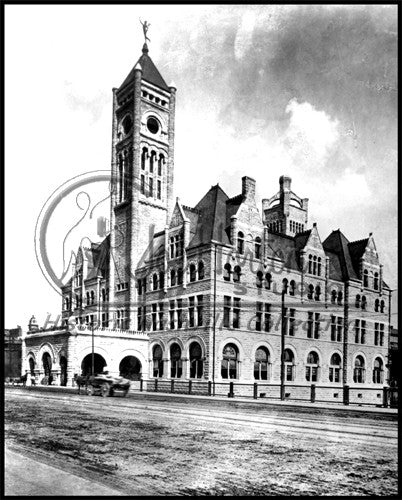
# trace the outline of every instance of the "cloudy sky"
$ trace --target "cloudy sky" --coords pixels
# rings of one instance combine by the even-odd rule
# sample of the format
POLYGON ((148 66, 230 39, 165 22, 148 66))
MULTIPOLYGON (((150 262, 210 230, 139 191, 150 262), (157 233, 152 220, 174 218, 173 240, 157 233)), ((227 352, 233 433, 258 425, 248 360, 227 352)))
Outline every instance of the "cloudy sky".
MULTIPOLYGON (((109 170, 111 151, 112 88, 119 87, 141 54, 143 36, 139 19, 150 21, 150 55, 168 84, 174 81, 177 88, 175 163, 175 193, 185 205, 195 205, 212 185, 218 183, 230 197, 240 193, 242 175, 255 177, 259 201, 276 193, 280 174, 292 176, 292 189, 300 196, 309 198, 310 223, 317 222, 322 241, 334 229, 340 228, 350 241, 366 238, 372 231, 384 269, 385 279, 391 288, 397 288, 397 6, 210 5, 97 5, 89 6, 59 5, 5 6, 5 144, 6 148, 5 239, 6 278, 5 289, 6 327, 25 326, 33 313, 41 324, 48 313, 59 314, 61 299, 42 274, 35 253, 35 227, 40 212, 50 195, 69 179, 90 171, 109 170)), ((96 217, 108 213, 108 201, 99 204, 92 218, 88 217, 80 234, 71 230, 83 213, 83 201, 62 200, 49 226, 48 253, 53 267, 60 275, 65 267, 63 252, 85 235, 96 241, 96 217)), ((92 200, 107 197, 107 184, 92 187, 92 200)))

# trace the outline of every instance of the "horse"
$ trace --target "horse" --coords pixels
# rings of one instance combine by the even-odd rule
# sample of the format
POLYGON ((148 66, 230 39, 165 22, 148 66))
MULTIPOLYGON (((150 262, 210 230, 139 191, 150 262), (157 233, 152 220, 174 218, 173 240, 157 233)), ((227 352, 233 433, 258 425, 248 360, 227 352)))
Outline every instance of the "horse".
POLYGON ((74 374, 74 380, 78 387, 78 394, 81 394, 81 387, 85 387, 86 393, 87 391, 88 382, 89 378, 89 375, 83 376, 79 376, 78 374, 74 374))
POLYGON ((18 377, 11 378, 10 381, 12 384, 13 385, 22 383, 23 387, 27 386, 26 385, 26 383, 28 375, 27 372, 25 375, 18 377))

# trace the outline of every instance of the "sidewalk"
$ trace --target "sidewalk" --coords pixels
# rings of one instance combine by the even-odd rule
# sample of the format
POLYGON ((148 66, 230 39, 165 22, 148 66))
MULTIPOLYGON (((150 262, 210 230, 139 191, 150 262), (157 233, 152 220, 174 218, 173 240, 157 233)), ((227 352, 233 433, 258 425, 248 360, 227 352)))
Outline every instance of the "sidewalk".
POLYGON ((5 496, 125 496, 121 492, 83 478, 55 467, 50 466, 10 449, 6 445, 5 450, 5 479, 4 483, 5 491, 5 496))

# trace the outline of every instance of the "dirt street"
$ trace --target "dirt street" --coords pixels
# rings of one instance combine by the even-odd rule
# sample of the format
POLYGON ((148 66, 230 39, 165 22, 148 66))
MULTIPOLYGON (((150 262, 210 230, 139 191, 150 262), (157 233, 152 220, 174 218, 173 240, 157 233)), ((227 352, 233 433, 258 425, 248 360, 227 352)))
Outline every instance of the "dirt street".
POLYGON ((6 389, 5 394, 5 436, 8 446, 48 464, 97 481, 128 495, 315 495, 383 495, 390 496, 397 495, 397 446, 395 421, 376 420, 368 414, 345 417, 341 426, 335 417, 279 412, 259 411, 257 416, 248 410, 221 408, 217 410, 206 403, 196 405, 187 400, 181 405, 144 399, 90 397, 67 394, 43 394, 21 390, 6 389))

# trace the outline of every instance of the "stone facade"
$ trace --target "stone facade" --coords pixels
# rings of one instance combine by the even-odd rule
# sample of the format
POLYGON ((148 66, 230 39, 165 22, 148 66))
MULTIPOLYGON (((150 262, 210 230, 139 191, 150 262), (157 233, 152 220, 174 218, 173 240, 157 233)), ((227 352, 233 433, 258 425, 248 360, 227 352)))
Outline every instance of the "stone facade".
POLYGON ((63 291, 63 328, 49 332, 30 328, 25 340, 25 367, 32 370, 38 380, 45 376, 44 358, 51 358, 53 381, 71 384, 73 374, 88 370, 88 355, 93 351, 103 359, 110 372, 141 376, 148 381, 148 390, 171 390, 206 394, 212 381, 214 394, 227 394, 230 381, 236 382, 236 395, 251 395, 257 382, 258 392, 270 397, 310 399, 314 389, 316 400, 343 400, 346 386, 351 402, 376 404, 382 396, 382 387, 388 383, 387 366, 391 290, 384 282, 373 236, 350 243, 338 229, 322 240, 315 222, 308 230, 308 199, 297 196, 292 190, 290 176, 280 177, 278 193, 264 200, 260 211, 255 199, 255 181, 246 175, 242 178, 240 194, 230 199, 218 185, 212 187, 194 208, 172 200, 173 181, 174 125, 176 88, 166 84, 151 60, 145 44, 141 57, 120 88, 114 90, 113 113, 111 227, 110 234, 103 242, 79 249, 73 276, 63 291))

